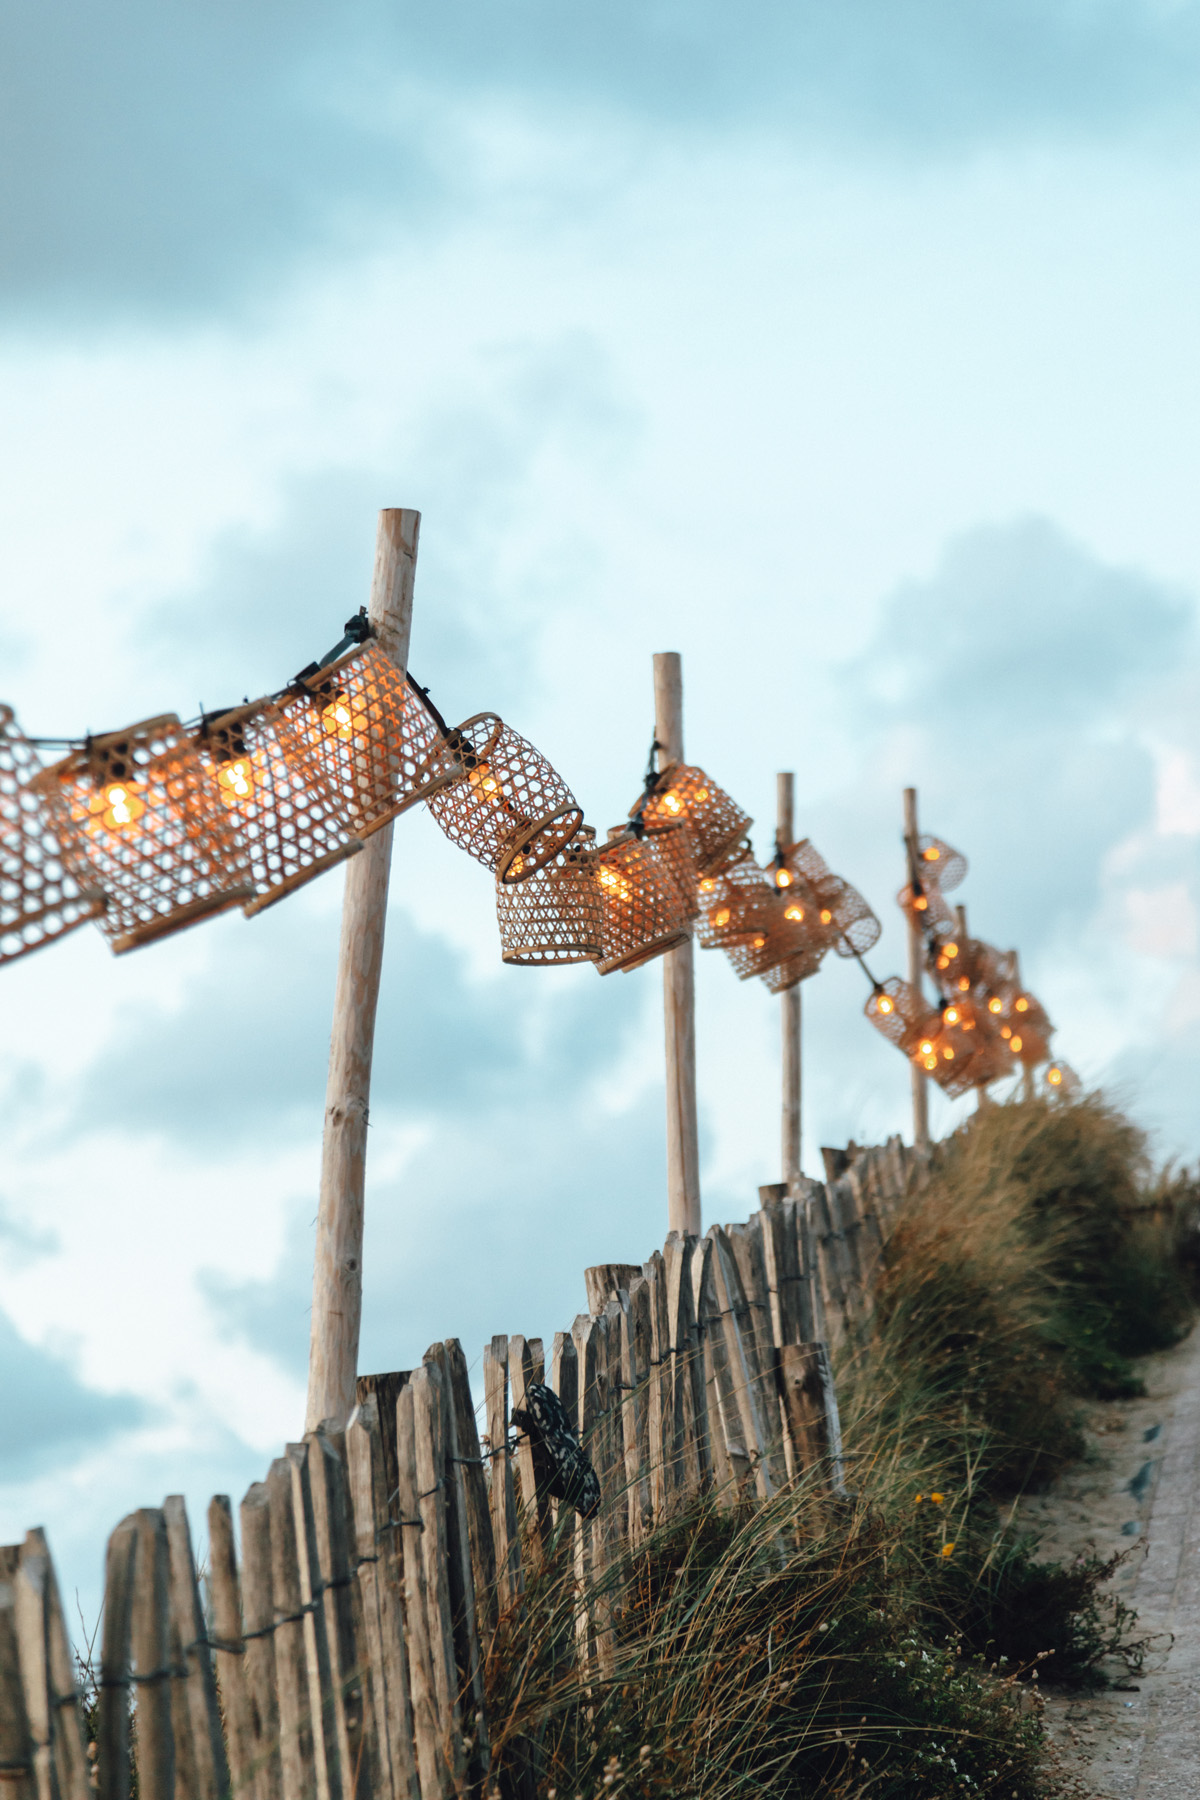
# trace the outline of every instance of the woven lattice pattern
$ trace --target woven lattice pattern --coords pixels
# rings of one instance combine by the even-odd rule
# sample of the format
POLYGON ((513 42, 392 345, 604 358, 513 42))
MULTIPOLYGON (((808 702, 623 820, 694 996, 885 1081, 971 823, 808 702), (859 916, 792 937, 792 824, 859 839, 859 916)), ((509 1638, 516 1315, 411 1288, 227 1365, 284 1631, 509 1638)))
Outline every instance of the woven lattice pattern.
POLYGON ((653 837, 640 838, 628 827, 613 829, 606 844, 599 850, 597 878, 603 905, 603 956, 598 966, 601 974, 631 969, 689 939, 691 927, 675 883, 663 863, 653 837))
POLYGON ((869 996, 864 1009, 865 1015, 885 1037, 906 1055, 914 1055, 922 1043, 926 1042, 941 1029, 941 1011, 931 1007, 911 984, 898 977, 889 977, 869 996))
POLYGON ((941 940, 937 945, 933 961, 932 971, 942 990, 947 995, 977 993, 984 995, 997 993, 1006 985, 1008 977, 1008 959, 982 940, 970 938, 959 931, 952 937, 941 940))
POLYGON ((429 797, 429 809, 445 834, 507 883, 521 882, 552 860, 576 834, 582 823, 582 812, 566 784, 540 752, 493 714, 476 715, 450 733, 448 743, 463 778, 429 797))
POLYGON ((0 704, 0 963, 11 961, 59 937, 103 912, 104 898, 94 881, 79 884, 65 868, 49 813, 46 795, 28 785, 42 770, 35 752, 18 728, 11 709, 0 704))
POLYGON ((276 730, 285 753, 297 767, 315 765, 327 791, 337 796, 355 834, 363 839, 420 801, 459 779, 462 772, 423 702, 375 640, 369 641, 305 680, 282 702, 276 730))
POLYGON ((649 834, 676 889, 686 917, 694 922, 701 910, 700 880, 695 861, 694 840, 689 830, 681 823, 649 834))
POLYGON ((100 924, 116 953, 133 949, 254 897, 245 849, 186 731, 174 715, 165 715, 89 741, 88 746, 43 771, 35 786, 47 795, 66 868, 81 887, 101 888, 108 902, 100 924))
POLYGON ((697 925, 697 938, 703 948, 726 949, 751 940, 769 927, 774 903, 774 893, 768 877, 755 861, 749 849, 741 849, 732 864, 721 874, 702 877, 699 884, 700 913, 697 925))
POLYGON ((1009 1072, 1009 1062, 1004 1047, 986 1011, 966 999, 949 1003, 943 1010, 940 1030, 917 1046, 916 1059, 947 1094, 954 1097, 999 1078, 1009 1072))
POLYGON ((939 943, 944 939, 956 936, 959 930, 957 916, 936 885, 928 884, 915 894, 910 884, 903 887, 897 895, 897 902, 907 919, 916 922, 927 939, 939 943))
POLYGON ((523 882, 515 883, 496 882, 496 901, 503 960, 510 964, 539 965, 599 961, 603 954, 604 912, 594 831, 584 826, 569 844, 523 882))
POLYGON ((818 924, 827 932, 833 949, 842 957, 863 955, 875 945, 881 934, 881 923, 863 896, 852 885, 833 873, 809 840, 803 840, 789 848, 777 867, 776 883, 798 889, 802 899, 815 909, 814 932, 818 924))
POLYGON ((265 699, 206 720, 195 734, 195 746, 212 790, 222 803, 248 854, 256 897, 244 907, 248 916, 257 913, 361 848, 361 840, 353 831, 349 808, 342 796, 330 786, 314 756, 302 753, 302 739, 292 731, 280 736, 283 713, 278 705, 265 699))
POLYGON ((762 979, 771 993, 779 994, 797 985, 817 972, 823 958, 823 951, 811 947, 786 958, 763 972, 762 979))
POLYGON ((969 868, 964 855, 936 836, 922 834, 917 841, 918 872, 922 885, 934 883, 945 893, 961 884, 969 868))
POLYGON ((641 810, 646 830, 652 834, 682 820, 692 835, 697 871, 703 876, 721 872, 733 857, 753 822, 699 767, 677 763, 660 773, 655 791, 634 810, 641 810))
MULTIPOLYGON (((828 946, 826 940, 815 938, 810 923, 811 914, 805 910, 794 893, 771 892, 767 922, 751 936, 728 948, 727 952, 732 968, 741 980, 767 976, 788 962, 796 967, 795 981, 815 971, 828 946)), ((784 986, 794 985, 794 980, 781 977, 784 986)))

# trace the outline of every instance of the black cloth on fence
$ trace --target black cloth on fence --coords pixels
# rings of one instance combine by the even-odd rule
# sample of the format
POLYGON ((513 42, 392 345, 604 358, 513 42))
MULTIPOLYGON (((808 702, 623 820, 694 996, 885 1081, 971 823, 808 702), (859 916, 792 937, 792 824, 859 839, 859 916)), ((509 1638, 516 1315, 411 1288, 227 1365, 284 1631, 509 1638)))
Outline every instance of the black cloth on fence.
POLYGON ((551 1496, 571 1506, 584 1518, 594 1517, 601 1505, 601 1490, 597 1475, 582 1447, 569 1415, 556 1393, 544 1384, 530 1383, 525 1391, 526 1408, 512 1411, 511 1422, 543 1448, 548 1466, 547 1487, 551 1496))

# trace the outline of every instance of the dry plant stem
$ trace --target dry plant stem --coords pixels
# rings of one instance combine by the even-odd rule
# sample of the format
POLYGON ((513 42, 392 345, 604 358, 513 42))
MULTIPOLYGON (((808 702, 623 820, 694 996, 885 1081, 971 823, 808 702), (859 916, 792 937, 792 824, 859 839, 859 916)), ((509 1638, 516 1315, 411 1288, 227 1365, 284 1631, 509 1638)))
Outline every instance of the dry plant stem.
MULTIPOLYGON (((361 853, 347 864, 327 1093, 314 1274, 306 1432, 329 1419, 343 1429, 353 1407, 361 1315, 365 1166, 373 1040, 383 949, 393 829, 389 825, 373 835, 361 853)), ((402 671, 407 663, 420 514, 408 509, 385 509, 380 513, 369 615, 382 647, 402 671)))
MULTIPOLYGON (((698 1235, 702 1229, 698 1160, 698 1134, 695 1067, 694 954, 691 939, 666 953, 663 960, 667 1127, 668 1194, 668 1229, 698 1235)), ((654 655, 655 732, 660 748, 660 767, 684 761, 681 658, 675 651, 654 655)))
MULTIPOLYGON (((928 1100, 928 1084, 923 1071, 912 1061, 911 1069, 914 1127, 914 1143, 919 1150, 926 1151, 929 1147, 928 1100)), ((904 834, 908 850, 909 880, 917 867, 918 814, 916 788, 905 788, 904 793, 904 834)), ((923 993, 923 950, 920 927, 913 916, 908 922, 909 982, 919 996, 923 993)))

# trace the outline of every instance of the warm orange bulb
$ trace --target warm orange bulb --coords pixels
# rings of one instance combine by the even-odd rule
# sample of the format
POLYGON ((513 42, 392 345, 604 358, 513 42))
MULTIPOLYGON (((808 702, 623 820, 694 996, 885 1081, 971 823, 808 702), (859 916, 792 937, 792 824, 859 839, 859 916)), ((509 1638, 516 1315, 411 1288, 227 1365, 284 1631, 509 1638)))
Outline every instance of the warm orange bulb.
POLYGON ((914 900, 914 909, 918 911, 923 911, 927 909, 928 903, 927 898, 923 895, 919 895, 914 900))
POLYGON ((696 803, 703 804, 710 798, 709 791, 706 787, 701 787, 696 792, 695 797, 696 803))
POLYGON ((254 790, 254 776, 249 758, 240 758, 221 765, 217 773, 217 783, 221 799, 231 808, 253 798, 254 790))
POLYGON ((494 800, 502 791, 497 779, 486 762, 481 762, 468 773, 468 783, 479 794, 489 800, 494 800))
POLYGON ((716 883, 713 878, 706 878, 701 880, 699 885, 702 892, 708 893, 715 889, 716 883))
POLYGON ((957 944, 953 942, 948 942, 945 947, 945 955, 949 958, 955 958, 959 953, 959 949, 957 944))
POLYGON ((759 949, 763 948, 765 944, 765 936, 759 935, 754 938, 754 948, 759 949))
POLYGON ((923 852, 923 858, 927 861, 935 861, 940 859, 940 849, 935 846, 931 846, 923 852))
POLYGON ((1015 1008, 1019 1013, 1028 1010, 1029 1003, 1027 997, 1021 996, 1015 1001, 1015 1008))
MULTIPOLYGON (((355 709, 353 703, 344 696, 339 696, 323 708, 321 715, 322 725, 327 732, 343 741, 350 741, 365 728, 367 722, 365 711, 355 709)), ((469 777, 474 782, 475 772, 469 777)))
POLYGON ((1053 1066, 1047 1071, 1047 1080, 1050 1085, 1055 1086, 1060 1085, 1063 1078, 1061 1069, 1053 1066))
POLYGON ((938 957, 936 966, 939 971, 944 971, 948 966, 947 958, 943 955, 938 957))
POLYGON ((1022 1038, 1018 1035, 1012 1035, 1009 1046, 1012 1053, 1019 1054, 1022 1048, 1022 1038))
POLYGON ((789 871, 785 869, 780 869, 776 872, 775 879, 777 888, 786 888, 791 885, 792 877, 789 871))
POLYGON ((877 1010, 881 1013, 886 1015, 894 1012, 894 1003, 889 995, 883 995, 879 997, 877 1004, 877 1010))
POLYGON ((936 1056, 930 1055, 924 1059, 924 1065, 927 1070, 934 1070, 937 1066, 937 1060, 936 1056))
POLYGON ((988 1003, 989 1011, 993 1014, 999 1014, 1002 1010, 1002 1003, 998 998, 992 997, 988 1003))
POLYGON ((624 904, 630 900, 632 893, 631 884, 619 869, 607 864, 602 864, 599 870, 599 880, 607 899, 624 904))
POLYGON ((946 1022, 952 1025, 957 1024, 960 1016, 957 1008, 951 1007, 946 1010, 945 1016, 946 1022))
POLYGON ((802 907, 797 904, 793 904, 785 909, 785 918, 796 923, 802 922, 805 916, 802 907))
POLYGON ((920 1047, 922 1056, 930 1056, 933 1052, 933 1046, 931 1042, 923 1042, 920 1047))
POLYGON ((822 909, 820 913, 821 922, 826 925, 831 924, 833 915, 831 911, 827 909, 822 909))
POLYGON ((954 1060, 955 1056, 954 1050, 948 1046, 943 1046, 942 1056, 947 1060, 954 1060))
POLYGON ((145 802, 140 798, 137 784, 109 782, 89 798, 88 812, 99 819, 104 828, 110 831, 119 831, 134 825, 145 813, 145 802))
POLYGON ((683 804, 677 795, 669 791, 663 798, 663 809, 677 817, 683 810, 683 804))
POLYGON ((958 985, 959 990, 964 992, 968 990, 970 986, 970 979, 966 976, 959 978, 958 985))
POLYGON ((718 910, 713 916, 712 923, 716 929, 722 929, 729 924, 731 916, 731 910, 727 907, 718 910))

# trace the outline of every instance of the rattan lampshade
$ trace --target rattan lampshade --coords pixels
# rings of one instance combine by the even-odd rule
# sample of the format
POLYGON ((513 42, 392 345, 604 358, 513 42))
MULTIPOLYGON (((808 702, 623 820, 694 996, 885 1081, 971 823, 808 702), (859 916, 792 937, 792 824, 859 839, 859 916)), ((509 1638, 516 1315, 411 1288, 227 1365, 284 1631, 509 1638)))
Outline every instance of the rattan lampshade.
POLYGON ((700 878, 696 867, 693 836, 681 822, 664 829, 649 833, 665 868, 675 885, 686 917, 694 921, 701 912, 700 878))
POLYGON ((0 963, 11 961, 60 937, 104 911, 104 895, 94 881, 78 883, 64 865, 45 793, 29 785, 41 772, 41 765, 32 746, 22 734, 9 707, 0 704, 0 963))
POLYGON ((932 1038, 930 1049, 926 1051, 927 1038, 920 1044, 914 1057, 950 1097, 956 1097, 976 1087, 983 1086, 1009 1073, 1009 1061, 1004 1045, 985 1010, 968 998, 951 1000, 943 1009, 940 1029, 932 1038))
POLYGON ((365 838, 411 807, 461 779, 463 772, 422 700, 373 638, 297 684, 281 704, 275 729, 285 756, 297 767, 316 766, 327 790, 336 796, 356 836, 365 838))
POLYGON ((508 884, 523 881, 552 859, 573 838, 583 822, 582 811, 568 787, 546 759, 519 734, 492 713, 474 716, 450 732, 447 742, 464 778, 429 797, 429 809, 444 833, 508 884))
POLYGON ((520 883, 496 882, 496 901, 503 962, 521 965, 549 965, 601 960, 604 948, 604 909, 594 831, 584 826, 570 843, 558 851, 553 859, 520 883))
POLYGON ((982 997, 996 993, 1006 983, 1006 959, 989 944, 956 931, 955 935, 938 941, 932 964, 932 973, 946 995, 975 993, 982 997))
POLYGON ((115 953, 123 953, 254 897, 246 850, 185 729, 175 715, 166 715, 90 740, 86 747, 44 770, 33 786, 47 796, 65 867, 80 887, 100 888, 108 899, 100 924, 115 953))
POLYGON ((809 923, 810 915, 798 904, 794 894, 774 892, 771 896, 766 919, 754 934, 726 948, 733 970, 741 980, 767 976, 787 963, 795 964, 794 980, 786 976, 779 977, 783 987, 790 986, 815 970, 829 945, 824 939, 815 935, 809 923))
POLYGON ((968 867, 967 860, 964 855, 936 836, 924 834, 917 839, 918 873, 922 884, 935 883, 944 893, 958 886, 965 877, 968 867))
POLYGON ((940 1010, 931 1007, 910 983, 898 977, 890 977, 873 990, 864 1007, 865 1015, 884 1036, 907 1056, 916 1054, 923 1043, 931 1040, 941 1029, 942 1024, 940 1010))
POLYGON ((897 902, 907 919, 915 920, 926 937, 938 942, 955 936, 958 931, 957 917, 936 883, 923 883, 916 895, 908 884, 897 894, 897 902))
POLYGON ((814 932, 819 924, 828 934, 831 947, 842 957, 863 955, 875 945, 881 933, 881 923, 863 896, 848 882, 834 874, 809 840, 802 840, 782 853, 775 866, 775 882, 781 890, 797 888, 806 902, 815 908, 816 917, 811 922, 814 932))
POLYGON ((721 874, 701 877, 698 890, 700 909, 696 931, 701 947, 727 949, 751 940, 770 925, 775 897, 770 880, 756 862, 749 848, 745 847, 721 874))
POLYGON ((665 867, 652 836, 639 837, 629 826, 612 828, 607 843, 598 850, 597 876, 603 907, 603 955, 598 966, 602 976, 619 969, 630 970, 688 940, 692 930, 673 878, 665 867))
POLYGON ((204 719, 193 740, 214 791, 246 848, 256 895, 243 909, 249 915, 256 914, 361 848, 361 839, 353 833, 350 810, 342 794, 331 787, 315 757, 305 751, 303 735, 281 729, 285 715, 278 703, 263 700, 204 719))
POLYGON ((821 949, 809 947, 788 956, 763 972, 761 978, 771 993, 780 994, 806 980, 819 970, 824 953, 821 949))
POLYGON ((702 876, 720 872, 734 856, 753 821, 699 767, 678 763, 660 772, 654 791, 644 801, 640 800, 634 810, 641 813, 646 829, 651 835, 682 820, 692 837, 697 871, 702 876))

